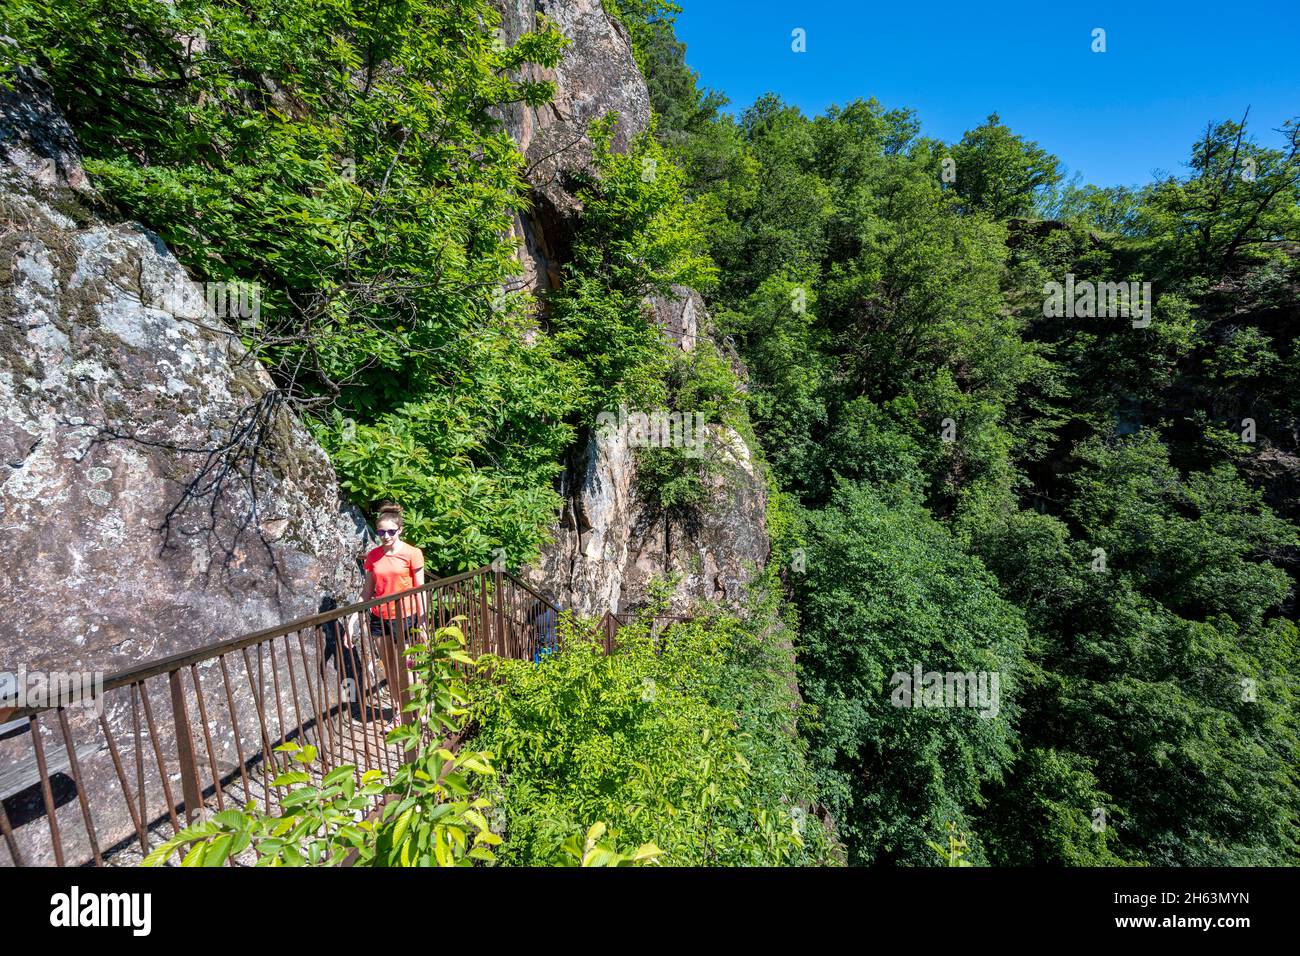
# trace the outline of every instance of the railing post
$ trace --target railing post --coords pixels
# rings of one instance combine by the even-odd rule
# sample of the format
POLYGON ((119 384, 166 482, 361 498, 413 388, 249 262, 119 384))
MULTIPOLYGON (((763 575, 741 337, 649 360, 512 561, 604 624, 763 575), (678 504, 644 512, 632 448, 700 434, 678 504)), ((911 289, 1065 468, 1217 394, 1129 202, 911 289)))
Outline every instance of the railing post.
POLYGON ((505 627, 504 600, 505 599, 503 573, 497 566, 494 570, 494 585, 497 610, 496 608, 498 642, 501 649, 501 656, 508 658, 510 654, 510 646, 505 627))
MULTIPOLYGON (((486 574, 479 573, 479 637, 481 644, 481 653, 494 653, 494 648, 489 620, 489 608, 487 595, 486 574)), ((473 593, 472 586, 470 591, 471 597, 473 593)))
MULTIPOLYGON (((394 696, 395 706, 401 711, 396 717, 401 724, 409 724, 416 719, 416 714, 405 709, 410 702, 410 682, 407 664, 409 632, 407 626, 408 617, 404 613, 403 602, 399 601, 395 603, 396 617, 393 618, 396 656, 395 664, 396 692, 394 696)), ((403 751, 402 763, 412 763, 418 756, 418 747, 403 751)))
MULTIPOLYGON (((194 816, 200 812, 202 805, 192 734, 179 668, 169 672, 171 699, 177 743, 177 752, 181 776, 185 818, 187 824, 193 821, 194 816)), ((266 754, 265 759, 270 760, 270 754, 266 754)))
POLYGON ((607 655, 611 652, 613 642, 615 621, 611 611, 607 610, 601 620, 601 627, 604 632, 604 638, 605 652, 607 655))

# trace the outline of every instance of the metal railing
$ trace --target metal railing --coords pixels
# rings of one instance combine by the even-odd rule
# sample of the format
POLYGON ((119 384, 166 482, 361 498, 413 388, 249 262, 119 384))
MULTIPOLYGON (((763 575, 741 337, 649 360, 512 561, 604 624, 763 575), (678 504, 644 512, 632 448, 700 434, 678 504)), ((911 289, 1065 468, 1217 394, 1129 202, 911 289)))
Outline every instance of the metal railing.
MULTIPOLYGON (((397 722, 416 718, 401 707, 409 684, 403 648, 427 639, 458 616, 471 654, 537 660, 558 645, 558 607, 520 580, 491 566, 429 583, 401 594, 336 608, 291 623, 149 662, 104 679, 92 707, 55 704, 0 710, 0 831, 11 865, 133 864, 199 815, 252 801, 274 812, 282 795, 272 781, 289 763, 275 748, 289 740, 316 747, 318 758, 311 771, 321 777, 342 764, 391 773, 406 756, 384 738, 397 722)), ((233 865, 254 861, 248 853, 233 865)))
MULTIPOLYGON (((618 647, 617 636, 622 628, 638 620, 642 614, 634 613, 617 614, 607 610, 598 623, 598 634, 606 654, 611 653, 618 647)), ((655 644, 657 653, 661 648, 660 639, 673 624, 691 621, 696 619, 690 615, 657 614, 649 619, 649 636, 655 644)))

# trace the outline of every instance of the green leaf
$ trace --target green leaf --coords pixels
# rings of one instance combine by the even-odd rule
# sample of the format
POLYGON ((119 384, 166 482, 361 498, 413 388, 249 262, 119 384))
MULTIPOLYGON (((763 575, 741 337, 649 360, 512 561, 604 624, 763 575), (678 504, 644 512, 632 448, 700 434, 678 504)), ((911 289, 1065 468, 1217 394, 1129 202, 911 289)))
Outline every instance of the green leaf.
POLYGON ((296 771, 290 771, 276 776, 271 782, 273 786, 280 787, 287 787, 310 782, 312 777, 307 773, 296 771))

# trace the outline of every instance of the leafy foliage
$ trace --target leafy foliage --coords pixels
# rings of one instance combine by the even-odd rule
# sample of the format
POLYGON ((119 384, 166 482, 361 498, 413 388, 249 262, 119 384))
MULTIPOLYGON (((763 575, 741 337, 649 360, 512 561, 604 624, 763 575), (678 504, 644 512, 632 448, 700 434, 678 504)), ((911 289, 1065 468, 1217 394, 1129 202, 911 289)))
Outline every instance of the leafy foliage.
POLYGON ((951 151, 955 166, 955 188, 969 209, 981 211, 998 220, 1029 215, 1041 206, 1042 200, 1059 181, 1058 161, 1038 145, 1016 135, 993 114, 981 126, 967 132, 951 151))
POLYGON ((822 789, 849 847, 851 862, 926 863, 925 836, 953 821, 968 830, 968 814, 981 805, 980 785, 999 778, 1012 761, 1021 664, 1027 637, 1021 613, 998 595, 995 582, 920 505, 902 498, 883 499, 865 484, 838 487, 826 509, 807 515, 807 572, 795 578, 804 620, 799 646, 802 688, 819 715, 807 731, 824 778, 822 789), (918 666, 921 672, 982 672, 999 675, 997 708, 919 708, 894 697, 894 673, 910 676, 918 666))
POLYGON ((316 758, 316 748, 289 741, 274 749, 301 769, 287 769, 272 780, 281 812, 273 815, 251 803, 242 811, 230 809, 182 830, 145 857, 144 866, 159 866, 187 846, 182 866, 219 866, 251 847, 260 866, 338 865, 348 862, 360 866, 452 866, 494 861, 492 848, 502 842, 483 815, 491 803, 476 791, 495 774, 489 752, 465 750, 454 754, 436 741, 440 732, 459 729, 464 700, 455 665, 472 662, 463 650, 465 639, 458 626, 439 628, 434 641, 409 648, 414 676, 406 709, 414 718, 388 732, 387 741, 415 753, 414 759, 403 763, 388 782, 373 768, 358 775, 356 766, 342 765, 322 775, 318 784, 306 769, 316 758), (368 814, 378 798, 384 801, 377 818, 368 814), (426 728, 435 735, 424 743, 426 728))
POLYGON ((503 660, 490 663, 493 679, 475 684, 472 710, 483 746, 492 748, 503 771, 498 797, 506 820, 503 862, 533 865, 563 862, 582 838, 582 819, 601 818, 631 843, 650 842, 663 850, 662 862, 673 865, 808 863, 827 858, 827 839, 804 805, 808 794, 801 747, 792 729, 791 692, 775 666, 780 650, 729 614, 677 623, 656 635, 650 613, 618 631, 618 651, 607 656, 594 638, 570 618, 561 625, 563 646, 537 663, 503 660))
MULTIPOLYGON (((998 863, 1083 865, 1296 862, 1297 804, 1294 611, 1300 405, 1295 401, 1300 172, 1294 122, 1283 126, 1279 148, 1258 143, 1242 121, 1210 122, 1190 151, 1188 171, 1133 190, 1064 183, 1058 160, 993 117, 950 145, 921 137, 914 114, 858 100, 811 119, 769 94, 734 119, 719 114, 677 146, 683 156, 709 155, 688 186, 722 211, 709 233, 720 276, 714 309, 749 369, 750 412, 781 489, 785 543, 807 549, 807 570, 787 572, 801 619, 801 684, 818 717, 802 725, 852 860, 931 862, 925 844, 950 821, 967 833, 973 859, 998 863), (994 741, 929 712, 928 736, 890 738, 888 717, 917 717, 882 707, 883 679, 899 657, 980 644, 990 613, 1023 655, 1014 697, 1021 716, 994 741), (1150 326, 1135 330, 1127 317, 1045 319, 1044 283, 1151 282, 1155 300, 1150 326)), ((670 30, 672 11, 621 3, 624 18, 645 17, 647 34, 670 30)), ((687 112, 698 90, 678 94, 677 111, 687 112)))

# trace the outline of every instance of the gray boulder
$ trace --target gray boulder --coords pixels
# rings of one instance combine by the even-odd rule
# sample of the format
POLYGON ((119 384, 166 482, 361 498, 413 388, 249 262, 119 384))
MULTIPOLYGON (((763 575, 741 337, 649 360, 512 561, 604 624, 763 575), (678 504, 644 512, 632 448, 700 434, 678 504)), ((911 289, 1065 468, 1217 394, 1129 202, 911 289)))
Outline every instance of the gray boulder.
MULTIPOLYGON (((326 593, 346 601, 360 592, 356 557, 364 527, 344 505, 331 463, 234 333, 209 311, 205 291, 192 281, 158 238, 136 223, 111 221, 86 183, 72 134, 39 79, 23 73, 15 90, 0 96, 0 501, 0 602, 8 613, 0 672, 63 670, 118 672, 130 666, 313 614, 326 593)), ((96 806, 112 795, 119 810, 98 821, 108 836, 131 833, 106 749, 82 757, 83 784, 96 806)), ((25 728, 0 733, 0 769, 31 757, 31 741, 25 728)), ((19 832, 31 861, 48 860, 48 839, 40 823, 19 832)), ((70 711, 78 741, 100 740, 87 710, 70 711)), ((120 741, 128 734, 129 707, 107 713, 120 741)), ((217 737, 223 771, 234 766, 233 737, 217 737)), ((69 860, 84 852, 78 825, 69 825, 69 860)), ((46 747, 56 750, 55 721, 45 721, 46 747)), ((75 821, 76 801, 58 811, 75 821)), ((251 701, 245 689, 236 704, 243 711, 251 701)), ((170 714, 164 697, 154 710, 170 714)))

